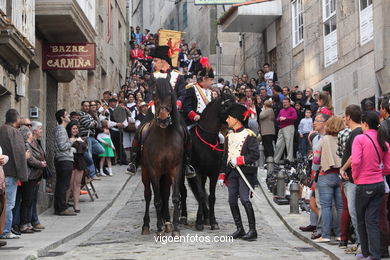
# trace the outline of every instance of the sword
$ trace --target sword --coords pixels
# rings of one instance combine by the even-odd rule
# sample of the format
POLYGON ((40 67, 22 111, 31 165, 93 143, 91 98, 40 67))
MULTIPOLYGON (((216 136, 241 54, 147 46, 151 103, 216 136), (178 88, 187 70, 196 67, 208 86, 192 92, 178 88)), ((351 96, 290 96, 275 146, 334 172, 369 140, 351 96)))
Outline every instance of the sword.
POLYGON ((254 196, 259 200, 261 200, 260 196, 256 193, 255 192, 253 188, 250 184, 248 180, 247 179, 238 165, 235 166, 236 169, 239 173, 248 187, 251 191, 254 196))

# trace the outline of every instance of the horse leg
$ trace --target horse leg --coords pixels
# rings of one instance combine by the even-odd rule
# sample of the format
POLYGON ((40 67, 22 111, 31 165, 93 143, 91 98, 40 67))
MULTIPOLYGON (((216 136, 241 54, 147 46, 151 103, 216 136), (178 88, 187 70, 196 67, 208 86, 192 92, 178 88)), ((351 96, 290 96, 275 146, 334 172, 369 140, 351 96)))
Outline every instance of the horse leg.
POLYGON ((202 231, 204 228, 204 211, 207 206, 206 204, 205 193, 203 188, 201 184, 202 180, 199 179, 197 174, 197 176, 195 178, 191 178, 197 180, 198 192, 199 190, 198 198, 199 196, 198 203, 199 203, 198 206, 197 216, 195 224, 195 228, 199 231, 202 231))
POLYGON ((210 222, 211 230, 215 230, 219 229, 219 226, 216 220, 215 215, 215 206, 216 198, 215 194, 216 188, 217 178, 216 174, 215 177, 213 174, 213 176, 208 179, 210 179, 210 183, 209 187, 210 189, 209 200, 209 204, 210 222))
POLYGON ((162 208, 162 215, 164 223, 164 233, 168 233, 172 232, 172 225, 170 221, 169 204, 170 190, 171 182, 168 176, 163 176, 161 180, 161 188, 162 208))
POLYGON ((205 188, 207 179, 207 177, 206 175, 202 175, 201 178, 201 183, 202 187, 205 197, 205 201, 203 210, 204 224, 206 225, 210 225, 210 216, 209 209, 207 205, 208 200, 207 199, 207 193, 205 188))
POLYGON ((178 228, 179 221, 180 207, 180 192, 181 178, 182 176, 180 171, 176 170, 177 171, 172 171, 173 177, 174 175, 173 179, 172 184, 173 182, 173 187, 172 202, 174 206, 173 217, 173 229, 172 236, 174 237, 178 237, 180 236, 180 232, 178 228))
POLYGON ((154 194, 154 204, 156 209, 157 217, 157 236, 160 237, 164 235, 164 233, 162 229, 163 224, 162 217, 162 205, 160 189, 160 177, 156 177, 155 173, 151 175, 155 177, 152 179, 152 183, 154 194))
POLYGON ((180 223, 184 225, 188 225, 187 218, 188 214, 187 213, 187 204, 186 206, 187 190, 185 184, 185 178, 181 177, 183 178, 180 178, 180 190, 181 208, 181 212, 180 223))
POLYGON ((151 186, 150 179, 147 172, 146 167, 142 168, 142 181, 144 185, 144 189, 145 207, 145 211, 144 220, 143 218, 144 223, 142 229, 142 233, 140 234, 145 235, 150 234, 150 221, 149 212, 151 197, 152 193, 151 192, 151 186))

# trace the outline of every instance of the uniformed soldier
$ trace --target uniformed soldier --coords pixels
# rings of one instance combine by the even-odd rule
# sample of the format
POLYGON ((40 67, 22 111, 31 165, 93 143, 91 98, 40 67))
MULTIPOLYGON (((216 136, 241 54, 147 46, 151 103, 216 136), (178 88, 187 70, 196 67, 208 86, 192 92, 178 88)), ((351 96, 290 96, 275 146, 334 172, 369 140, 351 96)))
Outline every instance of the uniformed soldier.
MULTIPOLYGON (((177 106, 178 110, 181 110, 183 102, 185 98, 185 81, 183 75, 177 70, 173 70, 171 67, 171 59, 168 54, 169 52, 169 46, 158 46, 153 50, 152 54, 155 72, 153 74, 154 79, 163 78, 169 80, 172 87, 176 94, 177 100, 177 106)), ((140 151, 140 145, 138 138, 138 134, 136 134, 133 141, 133 152, 131 157, 131 161, 126 172, 132 175, 136 174, 137 167, 139 163, 140 151)), ((184 161, 185 167, 185 177, 190 178, 195 177, 195 172, 194 168, 190 164, 190 150, 191 150, 189 134, 187 132, 187 139, 185 146, 185 156, 184 161)), ((153 118, 154 108, 154 102, 152 101, 149 103, 150 107, 150 112, 147 119, 145 121, 147 122, 153 118)), ((183 128, 187 131, 184 125, 183 128)), ((153 92, 153 89, 150 90, 153 92)))
POLYGON ((239 104, 235 103, 228 109, 228 117, 226 121, 228 125, 234 132, 227 135, 225 143, 225 149, 222 162, 221 172, 219 176, 218 183, 221 185, 227 184, 229 195, 229 203, 233 217, 237 230, 231 236, 234 238, 241 238, 244 240, 255 240, 257 236, 254 211, 251 203, 249 199, 250 194, 250 190, 236 168, 238 165, 252 186, 256 183, 257 177, 257 167, 253 165, 259 158, 259 149, 255 134, 251 130, 247 128, 249 113, 245 107, 239 104), (238 196, 245 209, 248 218, 249 228, 249 232, 245 234, 238 205, 238 196))
POLYGON ((203 111, 207 105, 211 100, 211 89, 210 89, 213 84, 214 78, 214 73, 212 68, 208 62, 208 58, 201 58, 202 69, 197 76, 197 83, 187 85, 186 88, 185 99, 183 105, 183 111, 185 119, 187 125, 191 125, 199 120, 203 111))

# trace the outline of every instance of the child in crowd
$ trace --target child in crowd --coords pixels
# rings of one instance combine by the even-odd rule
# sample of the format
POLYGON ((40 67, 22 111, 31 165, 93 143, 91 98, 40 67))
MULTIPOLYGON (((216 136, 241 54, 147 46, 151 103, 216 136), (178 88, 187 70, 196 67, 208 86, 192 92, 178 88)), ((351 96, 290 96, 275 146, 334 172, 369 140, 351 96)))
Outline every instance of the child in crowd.
POLYGON ((106 176, 103 171, 103 167, 106 160, 107 163, 109 176, 112 176, 112 169, 111 158, 116 156, 114 152, 115 148, 111 139, 109 130, 108 126, 108 122, 104 120, 103 122, 102 120, 102 131, 104 132, 99 133, 97 137, 98 140, 102 145, 105 150, 105 152, 101 154, 99 154, 100 160, 100 175, 102 176, 106 176))
POLYGON ((299 151, 301 155, 307 157, 310 150, 310 145, 308 140, 308 136, 309 134, 313 129, 313 123, 312 114, 311 110, 307 109, 306 108, 305 114, 305 118, 302 119, 299 124, 298 129, 300 139, 299 140, 299 151))

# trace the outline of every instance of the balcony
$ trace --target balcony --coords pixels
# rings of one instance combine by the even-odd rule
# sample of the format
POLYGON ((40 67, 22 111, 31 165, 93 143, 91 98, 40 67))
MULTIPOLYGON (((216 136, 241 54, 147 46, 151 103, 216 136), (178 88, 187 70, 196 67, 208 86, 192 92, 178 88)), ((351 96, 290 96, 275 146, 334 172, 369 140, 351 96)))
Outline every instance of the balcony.
POLYGON ((258 0, 254 1, 250 1, 243 3, 239 4, 235 4, 219 19, 219 23, 223 32, 254 32, 259 33, 263 31, 273 22, 277 19, 282 16, 282 5, 281 0, 258 0))
POLYGON ((95 12, 95 5, 79 5, 84 1, 89 2, 91 1, 82 0, 36 0, 35 12, 36 26, 40 34, 44 36, 48 42, 55 43, 66 43, 89 42, 95 42, 96 33, 94 28, 95 26, 94 16, 88 15, 95 12), (90 8, 87 10, 83 10, 86 8, 90 8), (89 10, 91 8, 94 10, 89 10))

